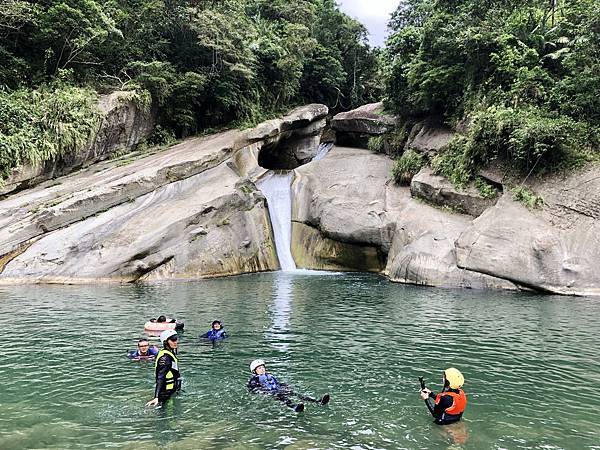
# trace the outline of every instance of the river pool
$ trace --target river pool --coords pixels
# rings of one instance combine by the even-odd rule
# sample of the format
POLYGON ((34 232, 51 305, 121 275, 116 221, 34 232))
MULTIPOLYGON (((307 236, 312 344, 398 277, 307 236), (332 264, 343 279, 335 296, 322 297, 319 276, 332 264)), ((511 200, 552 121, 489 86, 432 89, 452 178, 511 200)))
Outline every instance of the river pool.
POLYGON ((596 392, 600 392, 600 359, 597 340, 600 329, 600 299, 482 291, 434 289, 400 285, 370 274, 331 274, 297 271, 249 275, 188 283, 165 283, 148 285, 42 286, 0 286, 0 315, 3 325, 2 387, 0 401, 0 448, 114 448, 137 449, 271 448, 428 449, 465 448, 479 449, 570 448, 600 449, 596 392), (128 361, 125 350, 133 349, 147 319, 165 312, 186 321, 180 341, 180 359, 185 391, 163 409, 143 408, 153 393, 153 363, 128 361), (435 426, 418 394, 418 376, 424 376, 432 388, 439 389, 442 370, 452 365, 465 374, 469 403, 462 423, 445 427, 435 426), (272 373, 301 391, 317 396, 329 391, 332 401, 325 408, 309 404, 301 415, 271 399, 246 392, 250 360, 261 357, 272 373), (215 318, 222 319, 231 338, 214 346, 197 339, 215 318))

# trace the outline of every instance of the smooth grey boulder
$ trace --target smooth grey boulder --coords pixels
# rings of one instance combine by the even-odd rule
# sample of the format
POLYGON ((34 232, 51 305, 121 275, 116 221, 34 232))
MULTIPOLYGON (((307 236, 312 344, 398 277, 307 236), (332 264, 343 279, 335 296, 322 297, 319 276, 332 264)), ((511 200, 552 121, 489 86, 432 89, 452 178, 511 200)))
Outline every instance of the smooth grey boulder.
POLYGON ((454 242, 469 225, 472 220, 467 216, 448 213, 427 205, 412 200, 396 215, 396 229, 392 246, 389 253, 385 272, 392 281, 415 284, 440 287, 513 290, 518 288, 508 281, 476 272, 462 269, 457 266, 456 254, 454 242))
POLYGON ((558 229, 545 220, 542 213, 534 213, 511 199, 509 194, 505 194, 495 207, 489 209, 473 222, 456 240, 457 260, 460 267, 504 278, 534 289, 553 293, 571 295, 600 295, 600 225, 597 221, 583 222, 565 230, 558 229))
POLYGON ((385 112, 382 101, 377 103, 367 104, 353 110, 336 114, 331 121, 331 125, 334 130, 341 132, 362 133, 372 135, 379 135, 384 134, 392 130, 397 123, 397 118, 385 112))
POLYGON ((439 175, 435 175, 429 167, 424 167, 419 173, 412 178, 410 187, 412 195, 434 205, 447 207, 456 211, 477 217, 487 209, 496 203, 497 198, 484 198, 476 188, 471 184, 464 189, 460 190, 453 186, 451 182, 444 177, 439 175))
POLYGON ((6 265, 0 279, 5 282, 19 282, 73 283, 117 280, 124 282, 159 279, 192 279, 277 269, 278 263, 271 240, 271 232, 263 195, 247 185, 242 189, 236 174, 223 163, 215 167, 181 181, 169 184, 142 196, 129 203, 125 203, 65 228, 46 234, 6 265))
POLYGON ((389 223, 386 213, 386 192, 392 161, 384 155, 376 154, 366 150, 340 147, 333 147, 324 159, 314 161, 295 170, 295 177, 292 187, 292 221, 305 224, 317 229, 326 237, 339 242, 369 245, 382 248, 385 254, 391 243, 391 229, 393 225, 389 223))
POLYGON ((246 137, 250 142, 261 141, 262 143, 258 156, 258 162, 262 167, 270 169, 293 169, 311 160, 316 154, 320 141, 321 135, 326 125, 325 117, 329 111, 325 105, 311 104, 296 108, 282 118, 270 120, 259 125, 247 133, 246 137))
MULTIPOLYGON (((279 265, 272 240, 272 232, 264 197, 252 182, 265 171, 258 164, 258 155, 265 142, 248 138, 255 130, 241 131, 233 130, 209 136, 192 138, 163 151, 144 155, 135 154, 97 164, 79 172, 53 180, 0 201, 0 283, 36 282, 45 283, 67 283, 109 281, 123 282, 166 279, 192 279, 278 269, 279 265)), ((296 123, 288 117, 284 125, 298 135, 312 136, 318 127, 306 122, 315 114, 321 114, 327 109, 312 107, 296 113, 296 123)))
POLYGON ((147 111, 143 109, 131 98, 131 92, 117 91, 110 94, 100 96, 97 103, 99 118, 97 129, 90 137, 88 145, 75 154, 67 154, 41 165, 26 164, 13 170, 12 174, 6 179, 0 189, 0 195, 5 195, 20 189, 34 186, 53 177, 61 176, 72 172, 80 168, 108 158, 116 152, 128 153, 143 139, 147 137, 152 133, 154 125, 154 119, 149 106, 147 111))
POLYGON ((320 128, 320 120, 326 117, 328 113, 327 106, 320 104, 310 104, 293 109, 283 117, 266 121, 247 131, 246 137, 250 142, 261 141, 269 143, 269 139, 279 139, 291 136, 295 132, 298 136, 315 134, 315 128, 320 128), (319 124, 315 126, 313 123, 319 124))
POLYGON ((56 180, 49 185, 41 185, 33 189, 21 192, 5 200, 0 202, 0 255, 12 252, 23 244, 44 234, 82 220, 123 203, 130 202, 165 185, 181 180, 202 172, 221 163, 231 156, 235 144, 239 139, 239 132, 232 131, 206 137, 190 139, 163 152, 132 161, 124 160, 114 160, 56 180))
POLYGON ((444 150, 455 135, 454 131, 442 123, 439 119, 429 118, 414 125, 412 129, 409 137, 405 146, 406 149, 412 149, 418 152, 426 154, 431 158, 439 152, 444 150))

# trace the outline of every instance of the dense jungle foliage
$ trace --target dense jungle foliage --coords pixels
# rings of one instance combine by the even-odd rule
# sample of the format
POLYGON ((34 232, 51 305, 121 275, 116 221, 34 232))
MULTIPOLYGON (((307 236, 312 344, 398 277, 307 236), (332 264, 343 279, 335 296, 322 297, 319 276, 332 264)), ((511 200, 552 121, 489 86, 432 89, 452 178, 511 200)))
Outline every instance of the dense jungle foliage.
POLYGON ((387 107, 405 117, 437 115, 466 133, 451 142, 449 150, 432 161, 434 168, 458 185, 463 185, 472 179, 478 168, 494 160, 503 160, 523 176, 574 167, 598 156, 600 120, 600 0, 403 0, 393 15, 390 24, 391 32, 384 53, 387 107))
POLYGON ((362 25, 339 11, 333 0, 70 0, 0 0, 0 178, 22 162, 40 162, 75 148, 94 125, 93 100, 95 93, 117 89, 142 89, 150 92, 159 113, 159 124, 179 136, 185 136, 212 127, 250 124, 300 103, 321 102, 336 110, 348 109, 373 100, 381 95, 376 79, 378 54, 366 44, 366 30, 362 25))

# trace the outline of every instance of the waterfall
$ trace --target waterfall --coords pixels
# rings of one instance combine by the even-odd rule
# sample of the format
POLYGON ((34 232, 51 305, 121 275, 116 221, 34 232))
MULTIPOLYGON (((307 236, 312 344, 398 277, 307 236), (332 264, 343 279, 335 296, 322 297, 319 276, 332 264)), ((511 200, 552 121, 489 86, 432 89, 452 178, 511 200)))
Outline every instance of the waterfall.
POLYGON ((285 172, 269 172, 260 180, 257 183, 258 188, 262 191, 266 198, 274 236, 276 251, 282 271, 289 271, 297 269, 291 253, 291 183, 293 175, 292 171, 285 172))
POLYGON ((318 150, 312 161, 316 161, 321 159, 324 158, 333 146, 333 143, 321 143, 318 150))

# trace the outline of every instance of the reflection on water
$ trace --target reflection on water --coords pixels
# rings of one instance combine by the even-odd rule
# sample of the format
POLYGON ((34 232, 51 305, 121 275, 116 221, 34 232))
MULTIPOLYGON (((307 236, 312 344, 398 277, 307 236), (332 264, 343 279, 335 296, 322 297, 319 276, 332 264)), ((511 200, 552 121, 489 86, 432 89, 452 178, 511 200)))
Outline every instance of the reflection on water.
POLYGON ((362 274, 329 275, 300 271, 235 277, 184 284, 167 283, 142 286, 0 286, 0 314, 13 344, 4 343, 0 375, 3 379, 0 414, 0 449, 109 447, 133 449, 273 448, 440 449, 598 448, 597 413, 584 395, 600 390, 600 361, 593 349, 599 332, 600 302, 590 299, 462 290, 439 290, 392 284, 377 276, 362 274), (126 354, 143 334, 143 323, 159 314, 169 314, 186 322, 181 334, 179 359, 184 379, 184 392, 164 410, 148 410, 142 406, 153 396, 153 363, 128 361, 126 354), (469 403, 462 423, 446 427, 435 426, 418 394, 418 376, 424 376, 429 386, 438 391, 442 369, 454 365, 464 373, 469 403), (308 395, 333 394, 328 407, 310 407, 300 416, 271 399, 247 393, 250 360, 264 358, 274 374, 308 395), (230 337, 214 347, 198 339, 215 318, 223 320, 230 337))
POLYGON ((272 323, 266 333, 266 338, 276 350, 287 351, 289 347, 289 336, 292 294, 292 282, 293 276, 288 272, 277 272, 274 274, 273 287, 273 301, 269 308, 272 323))

